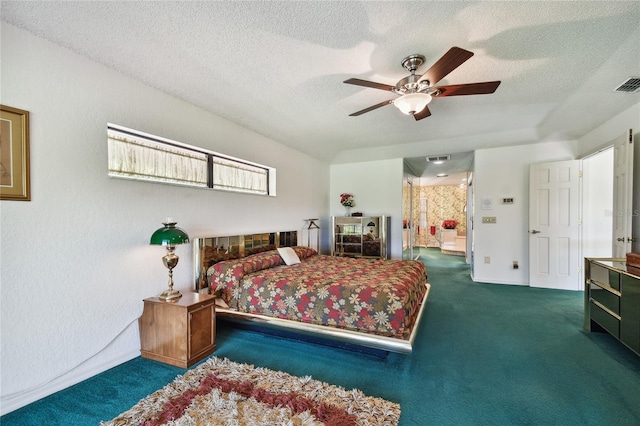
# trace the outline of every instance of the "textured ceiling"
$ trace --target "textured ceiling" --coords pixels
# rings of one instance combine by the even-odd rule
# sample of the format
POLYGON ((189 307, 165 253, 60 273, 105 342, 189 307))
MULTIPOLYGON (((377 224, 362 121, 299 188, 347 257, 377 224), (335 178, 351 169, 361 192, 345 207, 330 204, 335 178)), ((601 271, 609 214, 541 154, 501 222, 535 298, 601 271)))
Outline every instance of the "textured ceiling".
MULTIPOLYGON (((537 1, 533 2, 355 2, 95 2, 1 2, 1 19, 277 141, 333 163, 468 152, 473 149, 530 143, 558 138, 576 139, 640 100, 640 94, 616 94, 612 90, 630 76, 640 76, 640 2, 537 1), (344 79, 355 77, 392 85, 408 74, 400 60, 411 54, 426 55, 426 62, 416 73, 421 74, 453 45, 475 52, 474 56, 443 79, 440 85, 502 80, 495 94, 434 99, 429 106, 433 116, 417 122, 390 105, 354 118, 347 115, 393 97, 389 92, 343 84, 344 79)), ((414 169, 425 167, 414 160, 414 169)))

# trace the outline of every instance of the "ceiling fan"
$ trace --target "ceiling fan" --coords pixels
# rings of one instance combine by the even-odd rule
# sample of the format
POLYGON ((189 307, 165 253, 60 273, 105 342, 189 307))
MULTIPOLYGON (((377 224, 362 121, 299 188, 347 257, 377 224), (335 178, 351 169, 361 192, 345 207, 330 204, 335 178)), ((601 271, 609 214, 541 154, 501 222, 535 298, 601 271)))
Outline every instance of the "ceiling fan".
POLYGON ((414 117, 416 121, 428 117, 431 113, 427 105, 434 97, 458 96, 463 95, 488 94, 495 92, 501 81, 496 81, 453 85, 435 86, 439 81, 474 55, 472 52, 457 47, 453 47, 422 75, 416 75, 415 71, 424 63, 425 57, 417 54, 411 55, 402 60, 402 66, 410 71, 410 75, 402 79, 394 86, 353 78, 344 81, 344 83, 356 85, 388 91, 395 93, 398 97, 380 103, 351 114, 349 116, 358 116, 389 104, 393 104, 403 113, 414 117))

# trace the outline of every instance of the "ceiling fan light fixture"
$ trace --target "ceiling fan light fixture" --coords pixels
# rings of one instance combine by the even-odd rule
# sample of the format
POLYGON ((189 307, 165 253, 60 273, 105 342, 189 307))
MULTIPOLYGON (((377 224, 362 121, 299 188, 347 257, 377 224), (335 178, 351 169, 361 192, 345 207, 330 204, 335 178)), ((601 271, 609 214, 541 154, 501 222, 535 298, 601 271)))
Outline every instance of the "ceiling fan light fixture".
POLYGON ((350 116, 358 116, 393 103, 403 114, 412 115, 416 121, 429 117, 431 113, 427 105, 434 97, 440 98, 454 96, 489 94, 494 93, 501 82, 497 81, 438 86, 434 87, 441 80, 473 56, 473 52, 455 46, 450 49, 424 73, 418 76, 415 72, 424 62, 425 58, 421 55, 411 55, 402 60, 402 64, 410 73, 410 75, 398 81, 395 86, 354 78, 346 79, 344 83, 391 92, 396 95, 396 99, 390 99, 348 115, 350 116))
POLYGON ((401 112, 407 115, 412 115, 421 111, 427 106, 432 99, 432 96, 426 93, 417 92, 419 93, 410 93, 402 96, 394 100, 393 103, 401 112))

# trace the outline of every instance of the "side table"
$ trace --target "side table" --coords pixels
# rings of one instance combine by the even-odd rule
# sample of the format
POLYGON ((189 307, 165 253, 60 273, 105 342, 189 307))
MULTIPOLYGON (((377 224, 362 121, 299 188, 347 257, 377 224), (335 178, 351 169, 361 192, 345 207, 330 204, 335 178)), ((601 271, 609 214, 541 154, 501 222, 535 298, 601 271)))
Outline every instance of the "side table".
POLYGON ((139 319, 139 326, 141 345, 141 356, 147 358, 179 367, 186 368, 212 354, 215 349, 215 297, 209 295, 191 292, 183 294, 181 298, 171 302, 162 300, 157 297, 145 298, 143 314, 139 319))

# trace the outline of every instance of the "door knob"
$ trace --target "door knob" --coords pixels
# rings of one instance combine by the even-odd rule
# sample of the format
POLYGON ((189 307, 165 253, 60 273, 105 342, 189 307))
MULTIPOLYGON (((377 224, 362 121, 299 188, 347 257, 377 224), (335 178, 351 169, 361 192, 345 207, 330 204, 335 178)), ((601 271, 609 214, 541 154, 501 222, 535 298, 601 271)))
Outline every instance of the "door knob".
POLYGON ((531 231, 530 232, 530 233, 535 234, 542 232, 537 230, 533 230, 531 231))
POLYGON ((617 238, 617 241, 620 242, 624 242, 624 238, 617 238))

